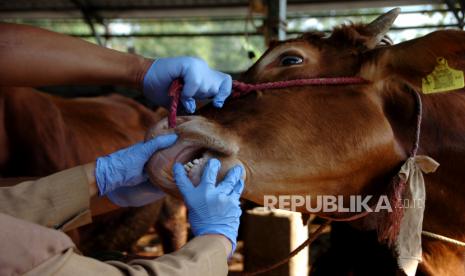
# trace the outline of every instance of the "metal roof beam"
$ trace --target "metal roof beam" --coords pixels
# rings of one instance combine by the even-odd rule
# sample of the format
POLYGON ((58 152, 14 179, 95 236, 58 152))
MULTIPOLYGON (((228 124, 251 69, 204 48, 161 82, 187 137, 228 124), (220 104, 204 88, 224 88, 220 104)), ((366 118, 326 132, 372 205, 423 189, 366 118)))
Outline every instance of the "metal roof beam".
POLYGON ((266 0, 266 11, 267 9, 266 16, 264 22, 264 34, 266 42, 265 44, 268 45, 270 41, 277 40, 281 41, 286 39, 286 16, 287 0, 266 0))
MULTIPOLYGON (((295 19, 318 18, 325 18, 332 17, 330 18, 349 17, 367 17, 371 16, 373 17, 381 15, 377 12, 365 12, 367 13, 349 12, 333 13, 331 14, 320 12, 315 13, 311 12, 301 12, 297 13, 287 13, 287 20, 295 19)), ((224 16, 188 17, 184 17, 182 21, 197 22, 213 22, 236 21, 243 21, 247 20, 247 17, 243 15, 237 16, 224 16)), ((173 17, 166 17, 164 18, 147 18, 135 19, 128 18, 125 22, 131 23, 134 19, 136 23, 152 23, 179 22, 179 18, 173 17)), ((402 13, 403 15, 412 14, 422 14, 426 13, 430 14, 435 13, 445 13, 452 12, 448 9, 444 8, 436 8, 432 9, 427 9, 404 11, 402 13)), ((52 18, 50 19, 58 22, 68 23, 72 20, 78 20, 74 17, 60 18, 52 18)), ((254 15, 253 20, 263 20, 265 16, 259 15, 254 15)), ((33 20, 41 20, 39 17, 39 19, 29 18, 33 20)))
POLYGON ((447 5, 450 11, 453 12, 454 15, 457 21, 457 27, 461 29, 463 29, 464 25, 464 15, 462 3, 464 1, 449 0, 445 0, 445 2, 447 5), (461 6, 460 7, 458 10, 457 5, 461 6))
MULTIPOLYGON (((166 18, 205 17, 244 16, 248 10, 248 5, 232 4, 216 4, 214 5, 193 5, 153 6, 147 5, 143 6, 129 5, 110 6, 96 5, 92 6, 93 10, 103 18, 109 19, 114 18, 166 18)), ((394 0, 352 1, 304 1, 298 3, 288 0, 287 9, 288 13, 333 10, 338 10, 368 8, 401 6, 410 5, 420 5, 443 4, 443 0, 394 0)), ((9 5, 0 6, 0 19, 35 18, 79 18, 81 15, 79 9, 67 6, 61 7, 54 7, 42 5, 33 9, 9 8, 9 5)))
POLYGON ((94 23, 98 23, 104 26, 106 33, 108 30, 107 26, 104 23, 104 19, 100 16, 98 14, 94 9, 91 4, 88 0, 82 0, 83 2, 79 0, 70 0, 80 11, 84 20, 89 27, 94 38, 98 45, 104 46, 106 43, 103 42, 100 35, 97 30, 94 23))
POLYGON ((93 17, 91 9, 85 4, 80 2, 79 0, 70 0, 80 11, 84 20, 89 27, 90 31, 91 29, 92 36, 96 41, 98 45, 103 45, 101 38, 96 29, 93 21, 93 17))

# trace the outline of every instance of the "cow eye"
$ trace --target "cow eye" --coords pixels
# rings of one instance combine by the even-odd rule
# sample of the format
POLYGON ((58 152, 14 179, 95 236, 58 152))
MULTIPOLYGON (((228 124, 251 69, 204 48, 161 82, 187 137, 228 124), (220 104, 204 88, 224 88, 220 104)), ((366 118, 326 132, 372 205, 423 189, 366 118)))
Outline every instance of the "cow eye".
POLYGON ((283 66, 289 66, 301 64, 303 62, 303 58, 302 58, 298 56, 283 56, 285 57, 281 58, 280 65, 283 66))

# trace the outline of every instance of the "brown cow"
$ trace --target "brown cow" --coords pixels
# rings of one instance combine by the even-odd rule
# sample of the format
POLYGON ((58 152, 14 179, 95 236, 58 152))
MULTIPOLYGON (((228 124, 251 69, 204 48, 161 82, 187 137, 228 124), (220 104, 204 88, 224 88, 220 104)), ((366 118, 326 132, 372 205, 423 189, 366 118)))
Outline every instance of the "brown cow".
MULTIPOLYGON (((97 157, 108 154, 141 141, 148 127, 158 122, 163 113, 156 113, 131 99, 117 95, 87 98, 64 99, 39 92, 31 88, 2 87, 0 91, 0 176, 5 177, 39 177, 82 164, 95 161, 97 157)), ((80 249, 87 254, 93 254, 97 250, 119 250, 130 251, 132 244, 156 221, 162 204, 158 203, 140 208, 132 208, 97 218, 97 223, 83 229, 80 234, 80 249)), ((160 223, 173 224, 170 228, 181 227, 172 221, 177 216, 183 216, 183 207, 177 207, 177 203, 171 200, 162 207, 176 213, 164 218, 172 220, 160 223)), ((182 235, 174 238, 172 243, 166 243, 164 251, 171 251, 180 247, 185 239, 185 229, 181 231, 174 231, 175 235, 182 235)), ((172 235, 167 229, 159 228, 172 235)))
MULTIPOLYGON (((359 76, 367 80, 367 84, 331 86, 313 86, 262 91, 229 101, 221 111, 206 107, 199 114, 203 116, 179 117, 176 131, 181 137, 175 146, 155 154, 150 163, 151 178, 162 187, 176 194, 171 172, 172 163, 200 159, 189 174, 195 183, 207 157, 215 156, 222 161, 221 175, 236 162, 242 164, 246 171, 245 198, 263 204, 263 195, 383 195, 389 189, 391 180, 408 156, 414 142, 417 107, 412 91, 421 91, 421 80, 434 70, 439 57, 445 58, 451 67, 465 71, 465 32, 452 30, 437 31, 421 38, 391 46, 378 46, 397 14, 396 10, 367 25, 350 25, 338 27, 329 35, 314 33, 273 45, 245 75, 243 80, 253 83, 316 77, 359 76)), ((449 93, 421 95, 424 110, 419 154, 429 155, 442 165, 437 172, 426 176, 427 200, 423 229, 465 242, 465 185, 465 169, 465 95, 461 89, 449 93)), ((392 275, 397 273, 392 251, 387 254, 377 246, 368 247, 354 234, 345 237, 355 241, 332 261, 330 272, 323 275, 392 275)), ((465 275, 464 248, 423 236, 423 260, 418 269, 418 275, 465 275)), ((349 224, 359 236, 377 239, 370 231, 380 225, 376 215, 369 216, 349 224)), ((166 122, 160 122, 150 134, 166 132, 166 122)))

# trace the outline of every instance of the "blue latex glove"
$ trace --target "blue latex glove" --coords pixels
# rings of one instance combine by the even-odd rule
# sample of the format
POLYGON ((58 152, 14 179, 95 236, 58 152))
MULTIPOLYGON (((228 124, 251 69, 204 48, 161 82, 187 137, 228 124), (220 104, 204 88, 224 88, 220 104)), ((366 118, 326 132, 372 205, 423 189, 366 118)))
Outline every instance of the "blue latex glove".
POLYGON ((242 179, 243 169, 241 166, 236 166, 229 170, 223 181, 216 186, 216 177, 221 165, 217 159, 210 159, 206 165, 199 185, 196 188, 190 181, 183 166, 177 162, 173 168, 174 176, 177 186, 182 194, 189 213, 189 220, 194 236, 209 234, 221 234, 228 238, 232 244, 232 253, 235 250, 239 224, 239 219, 241 215, 241 211, 239 199, 244 187, 244 183, 242 179))
POLYGON ((144 171, 144 166, 151 156, 157 151, 161 149, 166 148, 174 144, 177 139, 177 134, 170 134, 168 135, 163 135, 146 142, 139 143, 106 156, 98 158, 96 162, 95 176, 100 195, 105 195, 119 188, 135 186, 145 182, 148 178, 144 171))
POLYGON ((226 98, 230 95, 232 86, 232 80, 231 76, 209 68, 206 62, 198 58, 190 57, 175 57, 171 58, 160 58, 155 60, 144 77, 143 84, 143 90, 145 97, 155 104, 169 108, 170 100, 168 93, 171 82, 178 78, 183 78, 184 84, 180 101, 188 112, 193 113, 196 108, 195 99, 205 99, 213 97, 213 105, 218 108, 222 107, 226 98))
POLYGON ((122 187, 115 190, 107 194, 107 197, 115 204, 121 207, 137 207, 144 206, 159 200, 166 195, 161 189, 157 188, 150 183, 150 181, 146 181, 142 183, 135 186, 127 187, 122 187))

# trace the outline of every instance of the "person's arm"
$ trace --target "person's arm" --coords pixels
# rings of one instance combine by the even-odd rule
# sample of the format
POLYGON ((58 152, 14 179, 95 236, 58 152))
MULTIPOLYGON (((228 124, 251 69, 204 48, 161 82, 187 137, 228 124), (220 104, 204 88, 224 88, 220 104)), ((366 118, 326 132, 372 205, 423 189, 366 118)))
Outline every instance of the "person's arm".
POLYGON ((116 261, 105 263, 92 258, 82 256, 75 252, 73 242, 62 232, 54 230, 0 213, 0 225, 2 225, 0 239, 0 275, 95 275, 118 276, 129 275, 138 276, 159 275, 182 276, 186 275, 215 276, 227 274, 227 255, 231 248, 230 242, 224 237, 220 235, 207 235, 196 237, 175 253, 165 255, 154 260, 134 260, 128 264, 116 261))
POLYGON ((139 143, 106 156, 101 157, 95 162, 62 171, 36 180, 23 182, 13 186, 5 187, 0 187, 0 212, 18 218, 56 229, 70 230, 90 222, 93 216, 113 210, 119 207, 136 206, 142 206, 163 198, 165 194, 147 181, 148 177, 144 174, 144 165, 155 151, 173 145, 178 137, 174 133, 157 137, 144 143, 139 143))
MULTIPOLYGON (((32 275, 50 274, 51 271, 62 275, 73 274, 91 275, 97 271, 101 274, 112 276, 129 275, 137 276, 154 275, 170 275, 175 276, 192 275, 207 276, 228 275, 227 257, 230 256, 235 246, 241 211, 239 204, 239 198, 244 187, 242 178, 243 169, 237 166, 229 170, 224 180, 216 185, 216 177, 220 167, 220 161, 212 159, 208 161, 203 173, 199 186, 195 187, 188 178, 182 164, 176 164, 174 168, 175 179, 188 208, 189 218, 193 232, 196 237, 176 252, 162 256, 154 260, 143 260, 137 259, 127 263, 112 261, 104 263, 85 257, 77 255, 72 249, 56 254, 51 254, 46 261, 28 272, 32 275)), ((51 239, 51 243, 56 239, 51 239)))
MULTIPOLYGON (((49 251, 40 256, 42 262, 37 262, 31 267, 29 263, 21 264, 17 264, 16 267, 10 268, 13 265, 3 266, 6 271, 12 270, 16 273, 21 270, 21 275, 48 275, 52 274, 61 275, 94 275, 98 274, 108 276, 147 276, 152 275, 167 276, 219 276, 228 274, 227 255, 227 250, 226 243, 229 243, 227 239, 220 235, 205 235, 194 238, 183 247, 174 253, 167 254, 152 260, 146 259, 137 259, 127 263, 115 261, 102 262, 92 258, 79 255, 75 252, 71 246, 66 250, 59 252, 49 251), (28 265, 29 269, 23 269, 28 265)), ((27 261, 32 258, 37 258, 37 251, 30 250, 29 244, 24 244, 25 237, 17 243, 12 245, 9 241, 2 243, 3 247, 10 248, 10 252, 6 252, 3 256, 7 258, 22 251, 18 250, 26 248, 22 255, 22 259, 27 261)), ((49 239, 44 242, 56 247, 56 240, 59 238, 64 239, 63 234, 54 230, 56 237, 52 239, 52 232, 49 239)), ((2 256, 0 256, 0 265, 2 262, 2 256)), ((0 253, 2 253, 2 248, 0 248, 0 253)))
POLYGON ((52 228, 66 228, 67 231, 71 228, 64 227, 67 223, 71 223, 73 228, 91 222, 91 217, 89 208, 90 190, 93 190, 92 185, 87 178, 91 170, 92 164, 80 166, 63 171, 32 181, 26 181, 10 187, 0 187, 0 212, 14 217, 32 222, 52 228))
POLYGON ((222 107, 226 98, 230 95, 232 84, 231 76, 212 69, 202 59, 191 57, 159 58, 155 60, 98 46, 78 38, 67 36, 31 26, 5 23, 0 23, 0 86, 27 86, 31 87, 73 84, 102 84, 121 85, 138 88, 142 91, 149 101, 160 106, 168 107, 170 100, 168 93, 169 87, 174 80, 179 78, 184 81, 184 86, 181 96, 181 102, 187 111, 193 113, 196 108, 195 99, 202 99, 213 98, 213 106, 222 107))
POLYGON ((84 40, 25 25, 0 23, 0 86, 28 86, 33 87, 38 86, 72 84, 117 84, 134 87, 141 87, 143 76, 153 61, 136 55, 120 52, 95 45, 84 40))

